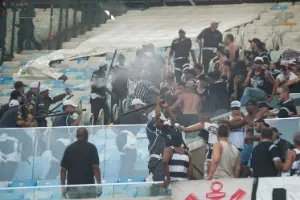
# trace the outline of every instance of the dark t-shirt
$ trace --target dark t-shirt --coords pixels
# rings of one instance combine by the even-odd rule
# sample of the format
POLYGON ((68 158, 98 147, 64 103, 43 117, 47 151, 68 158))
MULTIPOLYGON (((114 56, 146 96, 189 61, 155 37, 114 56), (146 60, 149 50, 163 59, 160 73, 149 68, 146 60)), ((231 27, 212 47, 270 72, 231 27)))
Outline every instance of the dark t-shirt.
POLYGON ((174 52, 175 55, 174 56, 175 58, 182 57, 188 58, 189 56, 189 51, 191 50, 192 46, 192 42, 190 38, 185 37, 183 38, 178 38, 172 41, 171 48, 174 52))
POLYGON ((214 48, 218 47, 221 42, 222 44, 223 39, 222 34, 219 30, 212 31, 210 27, 205 29, 196 37, 200 40, 202 39, 204 40, 203 45, 203 47, 214 47, 214 48))
POLYGON ((253 177, 274 177, 278 176, 278 171, 276 168, 273 160, 280 159, 280 156, 279 151, 276 145, 269 141, 262 141, 253 149, 251 162, 251 166, 253 170, 253 177))
POLYGON ((98 153, 96 147, 92 144, 86 141, 77 141, 67 147, 64 153, 61 163, 61 167, 66 168, 67 170, 67 183, 68 185, 77 184, 94 184, 94 174, 92 166, 95 165, 99 165, 99 160, 98 153))
POLYGON ((209 88, 210 98, 210 102, 211 110, 214 111, 221 109, 228 109, 229 105, 227 89, 227 84, 228 83, 219 81, 212 84, 210 84, 209 88))
MULTIPOLYGON (((94 71, 92 75, 91 80, 94 79, 97 81, 101 80, 102 79, 104 80, 106 75, 104 74, 106 73, 100 70, 95 70, 97 71, 94 71)), ((101 96, 106 96, 106 91, 105 86, 97 88, 98 87, 92 86, 91 89, 91 93, 95 93, 101 96)))
POLYGON ((289 114, 290 113, 294 113, 292 114, 297 115, 297 110, 295 105, 293 99, 291 99, 283 103, 282 104, 277 115, 278 118, 286 118, 290 117, 289 114))
POLYGON ((147 115, 142 111, 144 110, 139 110, 141 111, 137 111, 123 116, 121 116, 113 123, 116 124, 145 124, 148 120, 147 115))
POLYGON ((53 127, 66 126, 72 126, 72 124, 75 120, 72 118, 70 114, 68 114, 64 115, 56 116, 53 121, 53 127))
POLYGON ((112 92, 117 96, 121 98, 126 98, 128 91, 128 84, 127 84, 129 77, 129 71, 126 69, 121 67, 115 66, 115 67, 114 71, 116 75, 116 79, 112 84, 112 92))
POLYGON ((17 124, 18 120, 23 120, 23 115, 19 110, 18 108, 11 108, 11 109, 5 112, 0 121, 0 127, 5 128, 14 128, 19 126, 17 124))

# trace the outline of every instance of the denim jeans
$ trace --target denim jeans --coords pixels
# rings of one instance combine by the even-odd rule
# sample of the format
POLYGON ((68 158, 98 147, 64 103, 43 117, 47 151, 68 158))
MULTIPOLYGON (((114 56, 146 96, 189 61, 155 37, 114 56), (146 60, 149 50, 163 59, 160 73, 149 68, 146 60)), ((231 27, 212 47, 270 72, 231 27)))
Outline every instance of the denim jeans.
POLYGON ((253 98, 257 100, 258 102, 261 101, 267 101, 267 94, 262 90, 258 88, 247 87, 246 89, 245 87, 245 89, 240 102, 241 102, 241 106, 245 106, 246 102, 249 98, 253 98))

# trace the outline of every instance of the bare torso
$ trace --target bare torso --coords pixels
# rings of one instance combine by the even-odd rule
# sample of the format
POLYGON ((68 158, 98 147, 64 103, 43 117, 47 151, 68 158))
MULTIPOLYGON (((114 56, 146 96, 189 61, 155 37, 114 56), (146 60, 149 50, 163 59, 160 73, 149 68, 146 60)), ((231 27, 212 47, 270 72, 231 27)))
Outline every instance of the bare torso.
POLYGON ((183 114, 199 114, 199 112, 201 104, 201 99, 198 95, 193 92, 186 92, 182 94, 183 106, 183 114))

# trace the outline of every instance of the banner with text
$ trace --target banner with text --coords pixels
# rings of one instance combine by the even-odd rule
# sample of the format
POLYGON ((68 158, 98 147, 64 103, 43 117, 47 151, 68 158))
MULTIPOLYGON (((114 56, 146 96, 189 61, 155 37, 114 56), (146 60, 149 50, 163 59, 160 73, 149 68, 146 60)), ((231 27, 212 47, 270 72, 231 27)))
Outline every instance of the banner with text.
POLYGON ((252 189, 254 180, 251 178, 247 179, 223 179, 208 181, 198 181, 200 180, 191 181, 185 182, 187 181, 177 182, 172 185, 172 200, 205 200, 209 199, 214 200, 251 200, 252 189))

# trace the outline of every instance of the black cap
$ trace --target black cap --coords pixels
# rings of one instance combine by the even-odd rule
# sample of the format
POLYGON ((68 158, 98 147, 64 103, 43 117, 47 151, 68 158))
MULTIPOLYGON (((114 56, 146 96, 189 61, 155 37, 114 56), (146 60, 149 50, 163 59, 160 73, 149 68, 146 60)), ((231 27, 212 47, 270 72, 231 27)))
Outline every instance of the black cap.
POLYGON ((251 43, 252 42, 257 43, 261 42, 260 39, 256 38, 251 39, 253 40, 247 40, 251 43))
POLYGON ((274 109, 270 106, 271 105, 266 102, 262 101, 261 101, 259 102, 258 103, 258 107, 261 108, 266 107, 271 110, 274 109))
POLYGON ((182 28, 181 30, 180 28, 179 33, 185 33, 185 32, 182 28))
POLYGON ((251 98, 247 100, 245 105, 258 105, 257 100, 252 98, 251 98))
POLYGON ((22 94, 18 91, 15 90, 11 92, 10 96, 10 100, 14 99, 15 101, 18 97, 22 97, 22 94))
POLYGON ((17 81, 16 83, 15 81, 14 88, 16 89, 20 89, 22 87, 26 87, 26 85, 21 81, 17 81))

